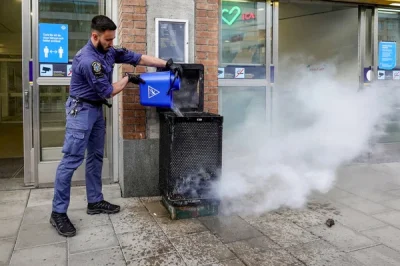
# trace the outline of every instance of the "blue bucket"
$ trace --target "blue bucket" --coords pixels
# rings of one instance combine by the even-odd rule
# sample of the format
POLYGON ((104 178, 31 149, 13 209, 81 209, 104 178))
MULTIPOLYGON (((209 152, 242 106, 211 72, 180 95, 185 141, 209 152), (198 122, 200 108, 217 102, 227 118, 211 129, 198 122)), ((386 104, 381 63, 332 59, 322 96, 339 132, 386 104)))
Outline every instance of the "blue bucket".
POLYGON ((140 104, 144 106, 149 106, 165 108, 173 108, 173 90, 180 90, 180 78, 178 77, 175 78, 174 74, 170 71, 165 71, 163 72, 158 72, 144 73, 139 75, 145 82, 145 84, 140 84, 140 104))

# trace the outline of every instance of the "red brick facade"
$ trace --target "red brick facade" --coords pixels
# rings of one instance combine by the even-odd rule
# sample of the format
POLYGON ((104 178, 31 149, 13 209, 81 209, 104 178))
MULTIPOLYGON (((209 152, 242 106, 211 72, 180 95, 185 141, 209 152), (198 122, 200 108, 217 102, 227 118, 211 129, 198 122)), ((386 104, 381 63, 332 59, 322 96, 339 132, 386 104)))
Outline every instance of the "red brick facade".
POLYGON ((220 0, 195 0, 195 11, 196 15, 195 26, 195 61, 204 65, 205 71, 205 89, 204 108, 206 112, 218 113, 218 44, 219 20, 218 13, 220 0))
MULTIPOLYGON (((120 0, 119 13, 119 17, 118 36, 120 44, 130 50, 140 53, 147 54, 147 37, 146 26, 147 22, 146 11, 146 0, 120 0)), ((129 84, 127 88, 121 93, 120 100, 119 120, 120 130, 123 139, 146 139, 146 108, 140 105, 138 85, 129 84)), ((145 67, 137 67, 135 71, 133 66, 125 65, 121 65, 119 70, 122 78, 123 73, 136 71, 138 73, 144 72, 146 71, 145 67)))
MULTIPOLYGON (((218 69, 218 40, 219 20, 218 16, 219 0, 195 0, 195 12, 196 16, 195 25, 195 45, 195 63, 202 63, 205 68, 205 104, 204 109, 209 112, 218 113, 218 81, 217 77, 218 69)), ((120 0, 119 13, 119 20, 118 35, 120 44, 131 50, 141 53, 147 54, 147 35, 148 33, 146 29, 147 19, 146 0, 120 0)), ((123 139, 146 139, 146 108, 140 105, 139 94, 138 87, 130 84, 121 94, 119 116, 120 131, 123 139)), ((134 72, 134 67, 124 65, 120 67, 120 78, 124 72, 134 72)), ((146 71, 146 67, 136 67, 136 73, 141 73, 146 71)))

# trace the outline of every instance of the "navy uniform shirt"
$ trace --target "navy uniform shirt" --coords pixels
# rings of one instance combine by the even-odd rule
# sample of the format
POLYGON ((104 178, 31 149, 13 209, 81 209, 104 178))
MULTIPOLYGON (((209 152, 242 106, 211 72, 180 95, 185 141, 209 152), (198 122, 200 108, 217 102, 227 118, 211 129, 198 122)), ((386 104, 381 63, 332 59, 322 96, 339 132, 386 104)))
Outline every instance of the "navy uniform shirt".
POLYGON ((112 77, 114 65, 116 63, 124 63, 137 65, 141 59, 141 54, 126 50, 125 48, 120 48, 116 49, 112 46, 106 53, 102 53, 96 49, 90 39, 87 44, 82 49, 78 51, 73 60, 72 67, 72 74, 70 86, 70 95, 84 99, 95 101, 101 100, 106 98, 110 98, 113 90, 112 83, 112 77))

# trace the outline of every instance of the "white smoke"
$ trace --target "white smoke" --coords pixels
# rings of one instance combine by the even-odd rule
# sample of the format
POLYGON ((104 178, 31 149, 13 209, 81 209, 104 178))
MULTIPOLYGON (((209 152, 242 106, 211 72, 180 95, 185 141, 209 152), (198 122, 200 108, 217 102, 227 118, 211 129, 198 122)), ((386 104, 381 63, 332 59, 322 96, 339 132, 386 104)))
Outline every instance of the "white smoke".
POLYGON ((347 69, 342 65, 339 73, 333 64, 325 64, 316 71, 311 71, 306 65, 294 64, 293 60, 285 66, 279 66, 286 71, 280 74, 279 84, 274 90, 274 107, 273 128, 255 118, 260 117, 259 111, 249 114, 245 123, 237 127, 236 132, 226 136, 223 148, 223 167, 221 179, 216 187, 216 192, 221 199, 226 213, 257 214, 283 207, 299 208, 305 204, 309 195, 314 191, 325 193, 334 186, 336 170, 342 165, 350 162, 371 149, 373 143, 384 134, 384 126, 398 99, 395 88, 376 82, 359 91, 357 72, 352 80, 342 76, 347 73, 354 73, 354 69, 347 69))

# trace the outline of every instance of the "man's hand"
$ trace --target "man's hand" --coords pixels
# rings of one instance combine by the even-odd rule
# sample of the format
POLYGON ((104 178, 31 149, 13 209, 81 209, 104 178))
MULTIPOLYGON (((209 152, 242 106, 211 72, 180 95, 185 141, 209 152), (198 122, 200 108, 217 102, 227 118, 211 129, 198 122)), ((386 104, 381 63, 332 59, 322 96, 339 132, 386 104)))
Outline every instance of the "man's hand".
POLYGON ((140 83, 144 84, 145 82, 140 76, 140 75, 131 74, 127 73, 129 83, 130 82, 136 84, 140 84, 140 83))
POLYGON ((170 70, 175 73, 177 72, 180 78, 181 77, 182 79, 183 70, 182 66, 179 64, 175 64, 172 59, 169 59, 166 64, 166 69, 170 70))

